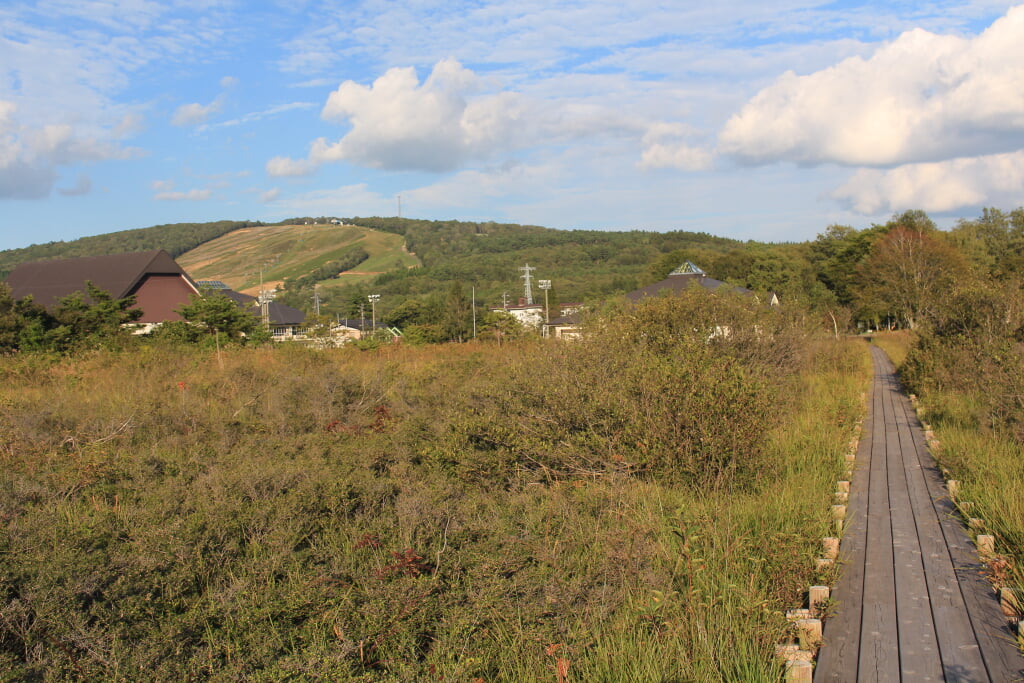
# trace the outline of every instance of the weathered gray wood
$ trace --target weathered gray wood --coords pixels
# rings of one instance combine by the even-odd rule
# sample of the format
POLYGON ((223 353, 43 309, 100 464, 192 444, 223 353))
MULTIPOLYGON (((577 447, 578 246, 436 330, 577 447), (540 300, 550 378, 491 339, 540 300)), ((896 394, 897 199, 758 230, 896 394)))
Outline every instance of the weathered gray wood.
POLYGON ((899 653, 895 574, 888 470, 890 454, 887 445, 892 427, 885 418, 885 398, 889 388, 886 377, 876 369, 872 408, 876 417, 871 434, 871 463, 869 469, 869 503, 867 511, 867 530, 864 565, 863 609, 858 680, 895 681, 899 679, 899 653))
POLYGON ((916 458, 906 458, 904 448, 913 444, 906 416, 897 408, 896 399, 899 390, 891 370, 881 358, 875 357, 886 390, 883 399, 890 500, 890 517, 893 530, 893 553, 896 578, 900 671, 902 680, 943 681, 943 671, 926 575, 923 538, 919 533, 916 505, 931 506, 926 496, 923 502, 913 495, 921 487, 908 463, 916 464, 916 458))
POLYGON ((815 676, 815 681, 1024 681, 1024 660, 1014 644, 1012 631, 1001 614, 998 598, 981 573, 981 564, 946 490, 939 471, 927 447, 924 431, 909 400, 901 393, 891 364, 880 349, 872 347, 876 377, 850 498, 850 527, 840 553, 846 569, 834 593, 839 612, 825 623, 824 642, 815 676))
MULTIPOLYGON (((941 472, 927 449, 922 433, 915 433, 916 454, 923 464, 922 473, 958 586, 989 680, 994 681, 1024 681, 1024 658, 1017 647, 1014 631, 1001 614, 998 596, 984 575, 982 565, 962 521, 944 487, 941 472)), ((959 675, 961 670, 957 664, 946 665, 947 680, 971 680, 959 675)))
MULTIPOLYGON (((866 436, 859 442, 855 470, 851 481, 847 530, 842 539, 839 558, 844 570, 832 596, 838 611, 824 623, 823 643, 815 673, 815 680, 844 683, 857 680, 859 659, 864 571, 864 552, 866 541, 868 500, 869 496, 868 480, 871 461, 872 440, 866 436)), ((868 401, 868 415, 864 425, 864 435, 870 435, 873 430, 875 392, 873 388, 868 401)))

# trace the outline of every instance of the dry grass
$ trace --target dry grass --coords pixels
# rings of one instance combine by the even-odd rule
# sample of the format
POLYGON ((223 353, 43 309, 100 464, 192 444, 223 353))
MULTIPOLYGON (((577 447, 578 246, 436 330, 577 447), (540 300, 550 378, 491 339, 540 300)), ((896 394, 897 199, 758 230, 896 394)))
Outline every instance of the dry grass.
MULTIPOLYGON (((370 353, 289 348, 231 350, 222 359, 195 351, 148 347, 133 355, 99 354, 61 361, 27 357, 2 359, 0 432, 0 600, 0 665, 12 680, 435 680, 546 681, 781 680, 772 647, 786 634, 785 609, 799 605, 811 582, 818 540, 828 527, 832 483, 842 469, 842 450, 862 410, 863 350, 824 343, 813 354, 813 367, 800 374, 760 449, 762 472, 716 494, 651 472, 641 475, 612 471, 550 478, 508 454, 464 443, 459 421, 516 387, 508 370, 521 363, 564 363, 565 358, 541 343, 384 349, 370 353)), ((579 386, 579 392, 604 391, 604 384, 579 386)))

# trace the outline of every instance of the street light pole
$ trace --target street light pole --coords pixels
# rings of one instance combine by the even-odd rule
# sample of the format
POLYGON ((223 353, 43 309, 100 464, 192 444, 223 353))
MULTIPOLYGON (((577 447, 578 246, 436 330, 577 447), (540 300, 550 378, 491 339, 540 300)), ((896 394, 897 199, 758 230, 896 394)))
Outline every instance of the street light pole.
POLYGON ((548 292, 552 286, 551 280, 538 280, 538 286, 544 291, 545 301, 545 323, 550 323, 548 292))
POLYGON ((375 332, 376 327, 375 306, 377 301, 379 301, 381 295, 377 294, 368 295, 368 299, 371 303, 372 309, 372 328, 375 332))

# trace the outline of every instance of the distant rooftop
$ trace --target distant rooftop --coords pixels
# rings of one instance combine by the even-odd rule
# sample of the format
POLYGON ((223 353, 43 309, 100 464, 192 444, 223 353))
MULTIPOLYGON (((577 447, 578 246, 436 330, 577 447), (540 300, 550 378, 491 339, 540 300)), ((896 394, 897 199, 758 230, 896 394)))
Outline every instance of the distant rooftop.
POLYGON ((706 272, 691 262, 687 261, 669 274, 670 276, 675 275, 698 275, 707 276, 706 272))
POLYGON ((226 290, 231 288, 228 285, 218 280, 197 280, 196 284, 199 289, 218 290, 226 290))

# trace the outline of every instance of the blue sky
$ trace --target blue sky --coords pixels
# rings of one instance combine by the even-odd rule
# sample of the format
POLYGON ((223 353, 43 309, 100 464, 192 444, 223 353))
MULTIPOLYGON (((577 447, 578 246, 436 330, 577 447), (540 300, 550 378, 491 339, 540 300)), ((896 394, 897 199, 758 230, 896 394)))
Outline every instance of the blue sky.
POLYGON ((487 0, 288 0, 256 2, 237 0, 7 0, 0 8, 0 249, 164 223, 226 219, 274 221, 296 215, 396 215, 422 218, 508 221, 562 228, 688 230, 762 241, 809 240, 834 222, 864 227, 908 208, 925 209, 942 225, 980 214, 981 207, 1016 208, 1024 199, 1024 9, 1003 2, 807 2, 799 0, 739 0, 719 3, 655 0, 495 1, 487 0))

